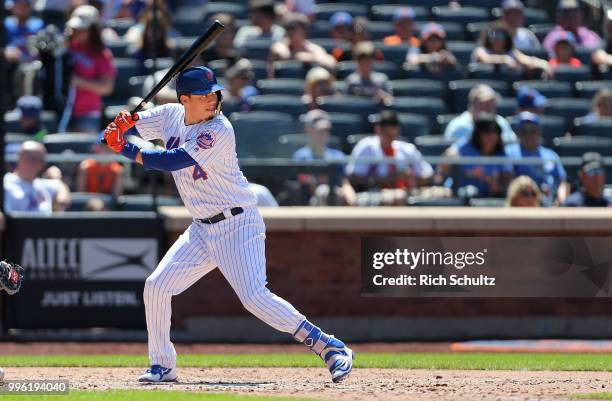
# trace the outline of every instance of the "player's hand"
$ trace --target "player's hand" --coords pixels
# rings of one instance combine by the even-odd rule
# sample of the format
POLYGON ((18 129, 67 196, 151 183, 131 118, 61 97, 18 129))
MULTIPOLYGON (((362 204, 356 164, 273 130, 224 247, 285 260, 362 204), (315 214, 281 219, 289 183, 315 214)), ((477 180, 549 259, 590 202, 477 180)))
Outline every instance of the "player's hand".
POLYGON ((132 115, 129 111, 123 110, 115 117, 114 122, 122 134, 131 128, 135 126, 136 122, 139 119, 137 114, 132 115))
POLYGON ((123 147, 127 143, 122 133, 114 122, 111 122, 106 128, 104 132, 104 139, 108 147, 116 153, 120 153, 123 147))

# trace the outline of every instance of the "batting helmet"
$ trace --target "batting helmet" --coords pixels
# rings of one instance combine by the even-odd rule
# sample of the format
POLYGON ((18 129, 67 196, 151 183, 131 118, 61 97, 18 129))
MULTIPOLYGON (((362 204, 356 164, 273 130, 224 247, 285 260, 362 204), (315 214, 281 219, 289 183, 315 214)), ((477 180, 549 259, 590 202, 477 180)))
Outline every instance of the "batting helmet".
POLYGON ((191 94, 198 95, 205 95, 213 92, 217 92, 226 88, 218 84, 214 71, 210 68, 199 66, 201 67, 191 67, 186 69, 179 74, 176 80, 176 86, 177 98, 181 95, 187 95, 191 94))

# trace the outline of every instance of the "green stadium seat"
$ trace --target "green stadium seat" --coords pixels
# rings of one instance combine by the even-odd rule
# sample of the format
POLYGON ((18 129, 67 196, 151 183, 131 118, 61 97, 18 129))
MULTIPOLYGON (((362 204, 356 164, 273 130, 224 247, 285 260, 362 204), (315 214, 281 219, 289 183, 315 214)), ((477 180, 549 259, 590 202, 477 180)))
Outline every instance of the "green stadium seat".
POLYGON ((590 111, 591 105, 591 101, 587 99, 565 98, 556 98, 554 99, 549 99, 545 108, 545 114, 550 115, 554 115, 564 117, 567 121, 571 121, 575 118, 581 117, 585 115, 590 111))
POLYGON ((344 143, 349 135, 364 132, 364 128, 368 128, 366 123, 364 125, 363 117, 360 115, 352 113, 342 113, 333 112, 329 113, 330 119, 332 125, 331 130, 331 134, 335 137, 340 138, 344 143))
POLYGON ((304 63, 298 61, 292 60, 285 60, 281 61, 276 61, 273 63, 274 77, 277 78, 295 78, 304 79, 307 72, 308 68, 304 63))
MULTIPOLYGON (((561 137, 565 135, 567 131, 566 122, 563 117, 542 115, 544 116, 540 116, 540 121, 542 140, 544 146, 552 147, 554 138, 561 137)), ((507 118, 516 133, 518 128, 518 120, 515 115, 507 118)))
POLYGON ((385 37, 394 34, 394 29, 392 25, 387 21, 369 21, 367 28, 370 36, 370 40, 376 41, 377 40, 381 40, 385 37))
POLYGON ((507 117, 511 116, 515 114, 517 110, 517 102, 516 98, 512 97, 502 97, 497 104, 497 114, 502 116, 507 117))
POLYGON ((518 80, 522 77, 522 73, 504 66, 497 66, 489 64, 477 63, 471 63, 467 65, 468 76, 470 79, 487 80, 502 80, 508 82, 513 82, 518 80))
POLYGON ((461 41, 448 39, 450 40, 447 43, 447 47, 449 51, 451 51, 456 58, 458 62, 461 66, 467 66, 471 61, 471 57, 476 45, 474 42, 461 41))
POLYGON ((381 41, 374 42, 375 47, 383 53, 385 60, 395 63, 397 66, 401 66, 406 60, 406 56, 410 48, 409 46, 404 44, 395 46, 396 45, 387 45, 381 41))
POLYGON ((415 66, 408 66, 403 66, 404 78, 409 79, 426 79, 435 80, 447 83, 451 81, 463 79, 463 75, 460 68, 446 68, 436 73, 432 73, 424 68, 415 66))
POLYGON ((401 133, 400 135, 407 139, 410 142, 414 142, 415 137, 430 135, 432 132, 431 123, 431 119, 426 116, 421 115, 417 114, 407 113, 398 113, 398 117, 400 122, 401 129, 401 133))
POLYGON ((273 43, 272 39, 264 38, 254 38, 256 39, 251 39, 245 43, 243 48, 239 49, 243 56, 249 59, 266 60, 268 59, 270 49, 273 43))

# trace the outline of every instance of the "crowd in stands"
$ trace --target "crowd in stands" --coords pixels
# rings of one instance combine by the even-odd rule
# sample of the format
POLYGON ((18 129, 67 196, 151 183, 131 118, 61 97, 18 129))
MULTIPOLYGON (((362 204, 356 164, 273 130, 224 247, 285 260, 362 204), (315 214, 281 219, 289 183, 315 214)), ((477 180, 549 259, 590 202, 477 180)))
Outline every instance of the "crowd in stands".
MULTIPOLYGON (((506 206, 609 206, 606 157, 612 156, 612 11, 577 0, 418 0, 403 2, 284 0, 215 1, 195 0, 7 0, 4 56, 7 62, 3 84, 5 100, 10 109, 5 115, 5 155, 14 157, 4 178, 5 211, 130 210, 129 196, 142 193, 150 182, 161 187, 162 204, 181 204, 169 179, 131 167, 126 160, 114 160, 105 146, 96 143, 97 135, 118 111, 135 105, 162 77, 175 60, 214 19, 227 27, 218 39, 194 63, 214 68, 223 86, 223 111, 235 127, 239 159, 283 158, 298 170, 270 167, 266 174, 248 174, 261 205, 338 205, 361 206, 441 205, 506 206), (46 154, 90 154, 77 163, 45 162, 46 154)), ((172 82, 147 107, 178 101, 172 82)))

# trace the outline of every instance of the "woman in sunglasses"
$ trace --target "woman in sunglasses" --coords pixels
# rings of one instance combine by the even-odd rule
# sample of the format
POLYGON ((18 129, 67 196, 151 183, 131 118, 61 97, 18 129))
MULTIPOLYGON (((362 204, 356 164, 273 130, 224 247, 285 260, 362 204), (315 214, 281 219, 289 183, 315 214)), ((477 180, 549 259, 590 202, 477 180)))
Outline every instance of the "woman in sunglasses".
POLYGON ((534 180, 527 176, 523 175, 516 178, 509 184, 506 199, 506 206, 513 207, 540 207, 541 205, 540 201, 541 197, 540 191, 534 180))

